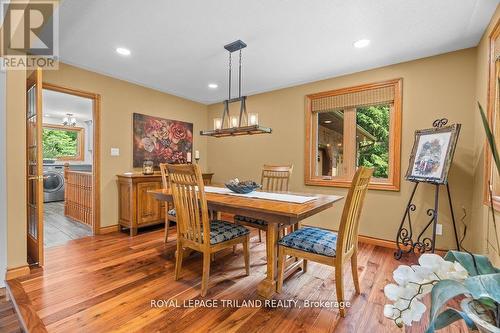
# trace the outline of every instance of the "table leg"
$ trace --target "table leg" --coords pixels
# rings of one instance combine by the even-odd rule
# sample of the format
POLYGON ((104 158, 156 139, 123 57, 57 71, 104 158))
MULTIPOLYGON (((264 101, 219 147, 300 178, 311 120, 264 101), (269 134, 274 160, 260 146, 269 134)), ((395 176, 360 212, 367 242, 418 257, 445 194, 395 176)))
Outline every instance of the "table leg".
POLYGON ((272 297, 276 291, 276 283, 277 261, 277 251, 278 229, 278 223, 268 223, 267 230, 266 241, 267 263, 267 275, 265 279, 258 284, 257 289, 258 294, 263 297, 268 298, 272 297))

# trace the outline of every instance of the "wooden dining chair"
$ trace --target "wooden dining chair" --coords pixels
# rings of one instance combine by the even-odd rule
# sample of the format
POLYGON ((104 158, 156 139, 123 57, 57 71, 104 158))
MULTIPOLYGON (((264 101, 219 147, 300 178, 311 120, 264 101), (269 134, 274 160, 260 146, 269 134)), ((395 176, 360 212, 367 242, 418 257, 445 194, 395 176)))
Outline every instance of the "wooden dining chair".
POLYGON ((167 177, 177 215, 177 246, 175 272, 175 279, 179 280, 182 264, 184 248, 188 248, 203 253, 203 268, 201 290, 201 296, 205 296, 207 291, 211 258, 211 254, 240 243, 243 244, 245 268, 246 275, 249 275, 249 230, 243 226, 219 220, 210 220, 202 175, 198 166, 189 164, 181 165, 166 164, 167 177))
MULTIPOLYGON (((288 191, 290 178, 293 170, 293 165, 285 165, 281 166, 273 165, 264 165, 262 169, 261 178, 262 190, 270 192, 288 191)), ((235 215, 234 219, 235 223, 258 229, 260 243, 262 240, 261 232, 267 230, 267 222, 263 220, 248 217, 240 215, 235 215)))
MULTIPOLYGON (((338 303, 344 302, 343 269, 344 266, 350 258, 352 272, 356 293, 360 293, 357 265, 358 233, 359 225, 359 217, 362 209, 364 198, 374 169, 364 167, 360 167, 357 171, 354 177, 349 191, 345 203, 338 233, 325 229, 310 227, 301 228, 287 235, 278 241, 278 280, 277 291, 281 294, 283 283, 283 279, 286 259, 287 255, 303 258, 303 271, 307 272, 307 259, 320 263, 335 267, 335 279, 337 298, 338 303)), ((339 306, 340 316, 345 317, 345 309, 339 306)))
MULTIPOLYGON (((165 224, 164 241, 167 242, 168 240, 168 236, 171 222, 175 222, 176 224, 176 211, 172 203, 165 203, 165 224)), ((166 164, 163 163, 159 165, 162 179, 162 183, 163 189, 168 189, 169 187, 167 177, 166 164)))

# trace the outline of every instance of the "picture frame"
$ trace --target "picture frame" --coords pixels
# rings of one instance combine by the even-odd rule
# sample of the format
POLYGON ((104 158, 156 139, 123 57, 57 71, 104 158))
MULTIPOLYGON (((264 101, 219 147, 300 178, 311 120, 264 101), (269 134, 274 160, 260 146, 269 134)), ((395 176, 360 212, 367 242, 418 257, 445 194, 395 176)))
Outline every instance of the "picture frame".
POLYGON ((449 171, 454 155, 455 150, 459 135, 461 124, 455 124, 453 125, 420 130, 415 131, 415 140, 410 157, 408 169, 405 176, 406 180, 416 182, 426 182, 436 184, 447 184, 449 171))
POLYGON ((177 164, 190 163, 192 154, 193 144, 193 123, 174 120, 136 113, 133 113, 133 167, 138 168, 142 167, 145 160, 149 160, 153 162, 154 168, 159 168, 159 163, 170 163, 177 164))

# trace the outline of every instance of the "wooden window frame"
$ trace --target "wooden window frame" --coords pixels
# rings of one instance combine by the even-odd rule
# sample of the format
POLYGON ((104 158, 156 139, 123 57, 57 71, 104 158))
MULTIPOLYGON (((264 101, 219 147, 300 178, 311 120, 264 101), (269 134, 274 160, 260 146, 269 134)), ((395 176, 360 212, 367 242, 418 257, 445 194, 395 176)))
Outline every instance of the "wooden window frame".
MULTIPOLYGON (((306 120, 305 161, 305 185, 336 187, 349 188, 352 181, 352 175, 345 179, 334 178, 330 179, 325 179, 320 176, 313 175, 314 169, 313 164, 317 160, 312 156, 316 154, 316 149, 313 145, 317 143, 318 129, 317 113, 312 113, 312 101, 315 99, 339 95, 392 86, 395 90, 394 103, 391 109, 389 129, 389 175, 388 179, 372 178, 369 187, 371 189, 393 191, 400 191, 401 132, 402 110, 402 78, 396 79, 328 91, 312 94, 306 96, 305 116, 306 120)), ((349 170, 349 173, 354 173, 356 170, 349 170)))
MULTIPOLYGON (((497 79, 496 81, 497 72, 495 54, 495 41, 500 38, 500 19, 496 22, 495 26, 489 36, 489 40, 488 65, 489 63, 488 80, 487 107, 487 115, 488 123, 493 125, 492 132, 495 133, 495 127, 500 125, 500 124, 495 124, 495 107, 499 101, 497 99, 497 79)), ((488 187, 488 182, 493 180, 493 175, 492 154, 487 141, 485 137, 484 148, 484 155, 485 157, 484 162, 483 197, 483 204, 489 206, 491 205, 488 187)), ((496 211, 500 211, 500 197, 493 196, 493 207, 496 211)))
POLYGON ((55 159, 61 161, 84 161, 84 152, 85 142, 84 135, 85 131, 84 128, 80 127, 67 126, 54 124, 43 124, 43 129, 50 129, 70 131, 77 132, 77 145, 78 151, 77 155, 73 156, 62 156, 55 159))

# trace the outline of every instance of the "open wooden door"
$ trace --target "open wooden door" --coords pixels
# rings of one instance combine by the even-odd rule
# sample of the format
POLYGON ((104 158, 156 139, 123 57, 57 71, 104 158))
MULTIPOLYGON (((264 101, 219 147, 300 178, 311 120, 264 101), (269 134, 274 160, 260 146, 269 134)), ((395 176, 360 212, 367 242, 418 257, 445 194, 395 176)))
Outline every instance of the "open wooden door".
POLYGON ((44 263, 43 244, 43 207, 44 203, 43 186, 43 166, 42 143, 42 69, 37 69, 28 77, 27 82, 26 125, 27 141, 26 139, 27 183, 27 247, 28 261, 33 264, 37 264, 42 267, 44 263))

